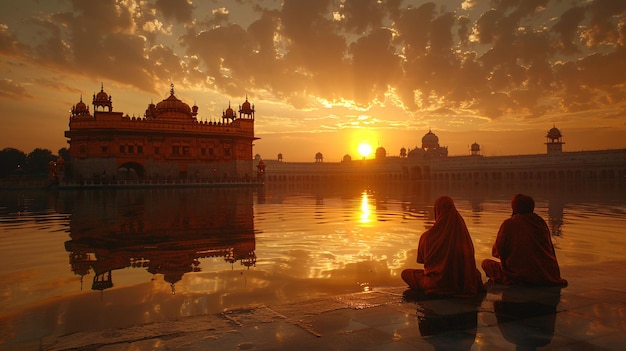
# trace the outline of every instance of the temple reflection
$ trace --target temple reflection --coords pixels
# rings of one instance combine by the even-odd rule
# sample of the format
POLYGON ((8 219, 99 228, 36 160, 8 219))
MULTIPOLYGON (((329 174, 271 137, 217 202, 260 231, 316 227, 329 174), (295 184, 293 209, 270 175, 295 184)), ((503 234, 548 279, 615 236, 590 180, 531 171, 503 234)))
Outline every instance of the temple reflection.
POLYGON ((187 273, 202 271, 201 259, 221 257, 233 268, 237 262, 248 269, 256 264, 254 223, 253 218, 253 189, 247 189, 159 189, 149 190, 91 190, 69 195, 73 201, 60 202, 71 208, 63 209, 72 213, 69 230, 71 240, 65 242, 65 248, 69 253, 69 260, 72 272, 81 277, 81 289, 84 277, 93 272, 92 289, 101 291, 113 287, 113 271, 128 268, 145 268, 149 274, 162 276, 175 293, 175 285, 187 273))

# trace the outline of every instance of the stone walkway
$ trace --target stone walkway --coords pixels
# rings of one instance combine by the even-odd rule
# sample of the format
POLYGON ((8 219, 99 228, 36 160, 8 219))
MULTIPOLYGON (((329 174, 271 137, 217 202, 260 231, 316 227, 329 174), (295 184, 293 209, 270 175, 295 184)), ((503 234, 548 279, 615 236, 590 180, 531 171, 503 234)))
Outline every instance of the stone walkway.
POLYGON ((332 297, 276 306, 258 306, 226 312, 216 315, 193 317, 120 329, 78 333, 41 341, 41 350, 209 350, 487 350, 623 350, 626 342, 626 283, 623 272, 625 261, 603 263, 595 266, 562 268, 563 276, 569 280, 569 286, 563 289, 510 287, 489 285, 487 294, 480 300, 442 299, 420 300, 405 295, 405 287, 382 288, 367 292, 332 297))

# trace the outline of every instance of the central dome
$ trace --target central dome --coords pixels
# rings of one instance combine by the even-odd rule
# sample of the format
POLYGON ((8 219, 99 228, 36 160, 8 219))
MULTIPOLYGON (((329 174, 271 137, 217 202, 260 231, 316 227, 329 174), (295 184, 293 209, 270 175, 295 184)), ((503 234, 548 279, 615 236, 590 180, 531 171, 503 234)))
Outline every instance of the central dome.
POLYGON ((427 149, 438 148, 439 146, 439 140, 437 136, 430 130, 429 131, 429 132, 423 136, 422 141, 422 147, 423 149, 427 149))
POLYGON ((191 115, 191 109, 189 105, 183 102, 177 98, 173 95, 164 100, 156 104, 157 111, 164 112, 178 112, 187 115, 191 115))
POLYGON ((174 93, 173 85, 170 91, 170 96, 162 101, 156 104, 155 111, 155 117, 161 119, 192 119, 192 111, 189 105, 183 102, 177 98, 174 93))

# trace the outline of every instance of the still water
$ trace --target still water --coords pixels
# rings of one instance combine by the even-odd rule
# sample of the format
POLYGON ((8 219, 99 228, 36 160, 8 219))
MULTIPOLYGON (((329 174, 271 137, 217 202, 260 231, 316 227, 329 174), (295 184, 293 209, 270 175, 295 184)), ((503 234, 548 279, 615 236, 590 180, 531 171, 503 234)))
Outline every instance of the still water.
POLYGON ((467 224, 474 241, 477 262, 489 257, 499 224, 510 215, 510 197, 519 191, 535 197, 536 211, 550 224, 560 266, 576 266, 624 259, 626 247, 626 188, 622 185, 561 188, 511 185, 492 188, 453 188, 429 186, 401 187, 279 187, 267 185, 263 188, 157 189, 26 191, 0 191, 0 346, 28 344, 45 337, 95 329, 123 327, 196 315, 220 313, 225 310, 253 306, 279 304, 332 295, 403 285, 399 275, 403 269, 414 266, 419 235, 433 223, 432 204, 439 195, 451 195, 467 224))

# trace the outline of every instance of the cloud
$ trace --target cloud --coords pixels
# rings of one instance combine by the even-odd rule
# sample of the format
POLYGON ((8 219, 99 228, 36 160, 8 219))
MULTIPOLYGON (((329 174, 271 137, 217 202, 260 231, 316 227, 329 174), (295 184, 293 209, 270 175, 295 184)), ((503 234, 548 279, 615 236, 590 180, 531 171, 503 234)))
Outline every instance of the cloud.
POLYGON ((170 20, 174 20, 181 23, 189 23, 193 18, 193 11, 195 7, 193 5, 189 0, 157 0, 154 6, 161 13, 165 19, 170 20))
POLYGON ((585 16, 585 9, 582 7, 574 7, 565 11, 560 17, 557 23, 552 27, 552 31, 558 34, 560 40, 556 42, 558 46, 564 54, 573 54, 580 51, 577 45, 577 37, 578 28, 585 16))
POLYGON ((33 96, 29 94, 26 88, 21 84, 15 82, 9 79, 0 79, 0 98, 7 98, 20 100, 33 98, 33 96))
POLYGON ((159 0, 151 4, 140 1, 100 1, 72 0, 71 9, 52 13, 40 13, 23 21, 29 25, 28 30, 0 23, 0 55, 51 68, 57 73, 114 81, 148 92, 158 92, 164 84, 190 85, 197 89, 212 89, 231 96, 258 95, 288 103, 297 108, 318 109, 316 101, 367 108, 379 104, 392 104, 417 117, 434 110, 467 111, 478 118, 533 117, 556 112, 586 111, 612 104, 624 104, 625 86, 626 2, 608 0, 574 1, 572 5, 544 0, 498 0, 486 9, 478 2, 427 2, 414 6, 398 0, 381 2, 373 0, 285 0, 280 5, 271 1, 222 1, 193 5, 189 0, 159 0))
POLYGON ((9 27, 5 24, 0 23, 0 55, 4 56, 13 57, 27 55, 27 46, 19 42, 15 34, 9 30, 9 27))

